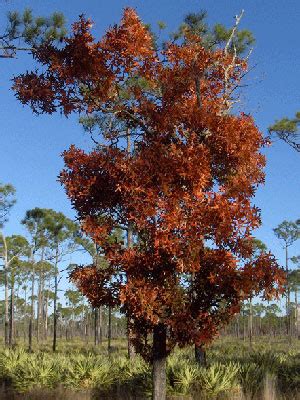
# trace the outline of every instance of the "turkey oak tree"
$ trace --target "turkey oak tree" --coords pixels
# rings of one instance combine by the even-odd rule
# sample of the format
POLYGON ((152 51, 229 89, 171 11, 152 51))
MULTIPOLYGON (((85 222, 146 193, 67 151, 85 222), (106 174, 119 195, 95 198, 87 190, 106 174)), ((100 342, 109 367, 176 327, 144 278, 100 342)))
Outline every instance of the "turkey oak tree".
POLYGON ((77 268, 72 275, 72 279, 95 307, 104 304, 111 306, 120 305, 121 311, 128 316, 136 350, 153 363, 153 399, 161 400, 166 398, 166 358, 175 345, 206 344, 218 334, 219 329, 237 313, 243 300, 260 292, 268 299, 282 289, 284 275, 271 253, 263 253, 253 258, 250 233, 260 225, 260 211, 250 203, 258 185, 264 182, 264 156, 259 152, 265 142, 253 119, 244 113, 234 114, 235 91, 247 69, 247 62, 238 56, 233 44, 239 17, 225 46, 206 47, 199 36, 187 31, 185 39, 179 43, 169 42, 161 50, 154 49, 151 35, 134 10, 127 8, 119 25, 114 26, 97 42, 90 33, 92 22, 81 17, 73 26, 73 33, 59 49, 52 44, 41 45, 32 55, 41 66, 40 71, 28 72, 13 79, 17 98, 24 104, 29 104, 35 113, 53 113, 59 109, 66 115, 73 113, 98 113, 106 123, 102 133, 103 139, 96 149, 88 153, 72 145, 64 154, 65 169, 61 173, 60 178, 86 232, 103 250, 109 266, 100 270, 93 265, 77 268), (131 245, 108 241, 109 234, 117 227, 131 232, 131 245), (129 152, 125 141, 129 134, 133 144, 129 152), (124 84, 129 95, 124 96, 124 84))

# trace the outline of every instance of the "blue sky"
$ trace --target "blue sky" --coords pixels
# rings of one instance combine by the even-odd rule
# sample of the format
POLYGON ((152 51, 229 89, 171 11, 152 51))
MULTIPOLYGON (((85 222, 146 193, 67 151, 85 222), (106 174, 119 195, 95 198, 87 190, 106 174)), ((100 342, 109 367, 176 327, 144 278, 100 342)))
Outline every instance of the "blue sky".
MULTIPOLYGON (((241 107, 244 111, 252 114, 261 130, 266 133, 268 127, 277 118, 288 116, 292 117, 296 111, 300 111, 300 48, 299 44, 300 30, 300 2, 296 0, 275 0, 271 1, 251 0, 246 1, 232 0, 208 0, 204 1, 186 0, 126 0, 88 0, 84 1, 74 0, 59 1, 55 0, 0 1, 0 26, 4 27, 5 13, 9 10, 21 10, 29 6, 36 14, 45 15, 55 11, 62 11, 66 16, 69 25, 82 13, 94 20, 95 26, 94 35, 99 37, 107 27, 119 21, 124 6, 131 6, 136 8, 143 21, 155 25, 157 21, 164 21, 167 25, 167 31, 173 32, 187 13, 207 9, 209 23, 221 22, 228 26, 232 25, 234 15, 244 9, 245 13, 241 26, 249 29, 254 33, 256 40, 251 62, 255 67, 247 79, 248 86, 243 93, 241 107)), ((33 116, 30 110, 21 106, 15 99, 10 87, 10 79, 15 75, 33 67, 30 56, 19 54, 18 59, 10 60, 0 59, 0 109, 1 131, 0 162, 0 182, 11 182, 17 189, 17 203, 11 214, 10 220, 5 229, 6 234, 18 233, 25 234, 19 222, 27 210, 36 206, 56 209, 73 218, 73 212, 63 190, 57 181, 57 176, 63 165, 60 153, 72 143, 85 148, 90 148, 90 139, 85 136, 77 122, 77 116, 66 119, 61 115, 47 116, 33 116)), ((299 206, 300 202, 299 178, 300 174, 300 155, 283 143, 277 142, 266 151, 267 160, 266 183, 258 192, 254 202, 262 211, 262 227, 256 232, 256 236, 265 242, 282 263, 284 254, 279 242, 274 236, 272 229, 282 221, 300 218, 299 206)), ((291 255, 300 253, 300 241, 291 248, 291 255)), ((74 256, 70 261, 76 261, 74 256)))

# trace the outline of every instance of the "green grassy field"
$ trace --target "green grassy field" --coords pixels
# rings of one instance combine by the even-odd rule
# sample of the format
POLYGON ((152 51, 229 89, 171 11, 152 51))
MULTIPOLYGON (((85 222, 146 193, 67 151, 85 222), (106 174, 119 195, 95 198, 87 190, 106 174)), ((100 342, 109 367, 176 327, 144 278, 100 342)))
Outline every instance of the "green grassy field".
MULTIPOLYGON (((0 377, 2 384, 2 391, 0 398, 4 400, 21 399, 27 400, 44 399, 84 400, 99 399, 149 399, 151 391, 151 368, 137 355, 134 360, 128 360, 126 355, 127 349, 127 342, 121 340, 113 342, 113 352, 108 356, 105 343, 97 348, 78 341, 60 341, 57 353, 52 355, 50 344, 44 344, 42 349, 35 347, 35 351, 29 354, 21 347, 11 350, 1 349, 0 354, 0 377)), ((234 338, 218 339, 207 351, 207 367, 200 367, 195 363, 192 348, 182 350, 178 349, 168 358, 167 375, 169 399, 238 399, 252 400, 300 399, 300 341, 294 339, 293 344, 288 344, 285 338, 272 339, 265 337, 255 342, 251 351, 247 342, 234 338)))

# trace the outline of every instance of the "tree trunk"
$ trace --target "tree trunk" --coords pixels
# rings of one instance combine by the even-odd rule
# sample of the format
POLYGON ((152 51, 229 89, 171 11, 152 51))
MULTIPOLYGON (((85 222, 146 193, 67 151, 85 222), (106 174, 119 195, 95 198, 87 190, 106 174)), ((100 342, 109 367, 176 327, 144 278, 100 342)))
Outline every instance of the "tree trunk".
POLYGON ((133 344, 133 342, 134 336, 131 328, 129 324, 128 325, 127 331, 128 349, 128 358, 132 360, 135 356, 136 355, 135 348, 133 344))
POLYGON ((295 288, 295 335, 299 340, 299 323, 298 318, 299 320, 298 309, 298 300, 297 289, 297 285, 295 288))
POLYGON ((11 287, 10 304, 10 308, 9 312, 10 316, 9 321, 9 347, 12 347, 14 344, 14 296, 14 283, 15 285, 14 278, 14 274, 12 270, 11 275, 11 287))
MULTIPOLYGON (((14 320, 15 321, 15 315, 18 315, 19 310, 18 307, 18 303, 20 288, 20 281, 18 280, 16 289, 14 291, 14 298, 13 302, 14 306, 14 317, 13 315, 14 320)), ((21 328, 21 324, 19 326, 16 321, 15 323, 14 321, 13 333, 13 340, 15 345, 18 338, 19 340, 21 328)), ((21 320, 20 318, 19 321, 21 323, 21 320)))
POLYGON ((43 280, 43 270, 44 252, 44 248, 42 248, 41 258, 40 261, 41 261, 39 273, 38 292, 37 312, 37 330, 36 335, 37 339, 37 343, 39 343, 40 337, 40 330, 42 318, 42 309, 43 305, 42 300, 43 280))
POLYGON ((53 338, 52 349, 54 353, 56 351, 57 341, 57 291, 58 281, 57 274, 55 274, 55 280, 54 299, 53 318, 53 338))
MULTIPOLYGON (((287 290, 286 309, 287 328, 288 341, 291 343, 291 326, 290 299, 290 286, 288 282, 287 283, 287 290)), ((287 277, 289 273, 288 258, 288 246, 286 245, 285 249, 286 267, 286 271, 287 277)))
MULTIPOLYGON (((134 358, 135 354, 135 349, 133 343, 134 335, 131 328, 131 323, 132 323, 130 315, 128 315, 127 333, 128 347, 128 355, 129 359, 130 359, 134 358)), ((129 224, 127 231, 127 249, 132 248, 133 242, 133 234, 131 225, 129 224)), ((130 137, 129 134, 127 139, 129 142, 129 153, 130 151, 130 137)))
POLYGON ((45 308, 44 325, 44 336, 45 340, 47 340, 48 334, 48 300, 49 302, 48 295, 48 291, 45 298, 45 308))
POLYGON ((44 339, 45 326, 44 309, 45 293, 44 295, 45 285, 45 274, 43 270, 42 275, 41 290, 40 309, 40 328, 42 340, 44 339))
POLYGON ((23 317, 24 325, 23 329, 24 337, 24 345, 25 347, 26 339, 26 333, 27 317, 28 317, 27 312, 27 288, 25 285, 24 294, 24 300, 25 304, 24 311, 24 319, 23 317))
POLYGON ((249 315, 249 340, 250 348, 252 351, 253 345, 253 310, 252 297, 250 297, 249 315))
POLYGON ((153 336, 153 370, 152 374, 153 386, 153 393, 152 400, 165 400, 166 398, 166 344, 166 326, 160 323, 154 327, 153 336))
POLYGON ((85 340, 88 345, 89 342, 89 310, 87 307, 85 314, 85 340))
POLYGON ((52 349, 54 353, 56 351, 57 343, 57 305, 58 285, 58 248, 56 249, 55 264, 54 291, 54 299, 53 318, 53 338, 52 349))
POLYGON ((31 307, 29 324, 29 328, 28 337, 29 343, 28 348, 29 352, 32 352, 32 344, 33 330, 34 312, 34 286, 35 282, 34 267, 34 263, 32 263, 32 277, 31 296, 31 307))
POLYGON ((112 349, 111 346, 112 329, 112 313, 111 306, 109 306, 108 309, 108 353, 110 354, 112 349))
POLYGON ((39 343, 40 337, 40 322, 41 304, 41 288, 42 282, 41 271, 39 271, 38 291, 37 306, 37 316, 36 331, 36 335, 37 343, 39 343))
POLYGON ((246 342, 246 324, 245 311, 242 312, 243 324, 243 341, 246 342))
POLYGON ((259 319, 259 335, 262 336, 262 317, 260 313, 258 317, 259 319))
MULTIPOLYGON (((135 348, 133 344, 134 335, 131 329, 131 319, 129 314, 128 317, 127 331, 128 351, 128 358, 130 359, 134 358, 135 354, 135 348)), ((127 247, 128 249, 132 248, 133 244, 133 232, 132 225, 129 221, 127 232, 127 247)), ((131 152, 131 143, 130 130, 128 127, 126 136, 127 140, 127 151, 128 157, 130 156, 131 152)))
POLYGON ((195 360, 198 364, 202 366, 206 366, 207 365, 206 352, 203 346, 201 345, 195 345, 195 360))
POLYGON ((97 306, 94 310, 94 345, 97 346, 99 345, 99 313, 99 309, 97 306))
POLYGON ((9 303, 8 284, 8 269, 6 265, 5 268, 5 319, 4 317, 5 321, 5 345, 6 347, 9 346, 9 303))
POLYGON ((1 232, 2 237, 3 241, 4 251, 4 276, 5 296, 5 300, 4 321, 4 337, 5 347, 9 346, 9 292, 8 294, 9 287, 8 289, 9 283, 8 270, 9 266, 8 259, 7 245, 5 237, 3 233, 1 232))
POLYGON ((103 341, 103 310, 101 306, 99 308, 99 344, 102 345, 103 341))

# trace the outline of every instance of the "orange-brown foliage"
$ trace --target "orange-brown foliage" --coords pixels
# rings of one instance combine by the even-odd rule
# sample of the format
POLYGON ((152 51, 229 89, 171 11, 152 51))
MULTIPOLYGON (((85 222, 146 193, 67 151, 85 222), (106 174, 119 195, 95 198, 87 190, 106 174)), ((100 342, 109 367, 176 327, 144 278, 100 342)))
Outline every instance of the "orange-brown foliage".
POLYGON ((169 43, 161 53, 154 49, 151 36, 132 9, 125 9, 121 24, 110 29, 100 41, 96 42, 90 33, 91 23, 82 18, 73 26, 73 33, 61 49, 46 44, 34 53, 35 59, 44 65, 44 72, 24 74, 14 79, 14 89, 21 102, 30 105, 36 113, 51 113, 59 109, 67 115, 73 112, 96 112, 122 122, 136 142, 134 151, 128 153, 120 137, 125 133, 114 130, 106 144, 89 153, 72 146, 64 154, 65 168, 59 177, 86 231, 103 248, 110 266, 100 271, 94 266, 77 269, 73 274, 73 280, 94 305, 107 304, 121 304, 123 312, 130 315, 132 327, 136 333, 136 346, 143 355, 147 353, 146 335, 152 331, 154 325, 161 321, 167 326, 169 347, 210 341, 217 333, 219 328, 238 312, 241 300, 261 291, 267 297, 276 295, 284 283, 284 275, 271 254, 264 254, 253 260, 249 239, 252 231, 260 225, 260 212, 250 203, 256 189, 264 180, 265 157, 259 152, 265 141, 250 115, 230 113, 227 94, 238 85, 247 65, 243 60, 235 60, 223 50, 206 50, 198 37, 190 37, 182 44, 169 43), (106 240, 111 232, 118 226, 133 227, 134 243, 132 248, 106 240), (121 95, 126 86, 126 96, 121 95))

